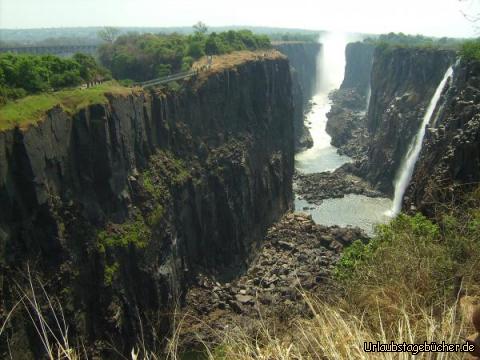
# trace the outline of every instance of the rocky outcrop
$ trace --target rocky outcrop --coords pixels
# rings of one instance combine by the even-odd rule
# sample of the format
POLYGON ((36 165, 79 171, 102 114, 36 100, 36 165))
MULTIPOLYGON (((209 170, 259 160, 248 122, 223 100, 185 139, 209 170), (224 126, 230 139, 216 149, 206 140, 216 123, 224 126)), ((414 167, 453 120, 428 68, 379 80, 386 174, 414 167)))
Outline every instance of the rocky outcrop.
POLYGON ((367 121, 367 125, 369 140, 368 160, 362 169, 364 176, 382 191, 391 194, 393 190, 393 180, 404 156, 413 137, 417 132, 424 114, 434 92, 444 75, 446 70, 454 61, 455 54, 451 51, 432 49, 410 48, 397 48, 381 46, 375 49, 371 80, 371 95, 367 121))
POLYGON ((294 121, 294 126, 296 146, 297 149, 308 148, 313 145, 313 141, 307 127, 304 123, 305 114, 308 108, 308 103, 315 93, 317 80, 317 58, 321 49, 320 43, 306 42, 278 42, 273 44, 275 48, 287 56, 290 62, 292 74, 293 85, 295 114, 294 121))
POLYGON ((295 193, 302 199, 306 200, 312 204, 320 205, 324 199, 335 198, 341 198, 348 194, 353 194, 362 195, 370 197, 382 197, 385 195, 371 188, 367 182, 352 174, 348 170, 349 164, 341 167, 333 172, 312 173, 310 174, 295 173, 294 178, 295 193))
MULTIPOLYGON (((0 132, 0 322, 18 301, 17 282, 21 285, 27 272, 42 280, 47 293, 59 299, 69 328, 68 333, 86 346, 93 356, 110 358, 115 355, 108 351, 112 346, 122 353, 130 352, 141 333, 148 344, 153 342, 151 328, 161 337, 169 330, 170 308, 183 299, 187 285, 197 272, 204 271, 225 279, 243 269, 270 225, 292 206, 293 140, 291 81, 287 59, 274 51, 262 57, 254 57, 212 71, 186 84, 179 90, 134 91, 126 96, 109 96, 108 103, 89 106, 70 116, 59 107, 52 109, 41 124, 0 132)), ((40 358, 43 350, 30 320, 20 309, 4 333, 9 339, 10 350, 27 358, 40 358)), ((0 353, 6 356, 6 341, 0 343, 0 353)))
POLYGON ((432 216, 436 206, 441 203, 453 204, 464 199, 463 194, 477 188, 480 181, 480 64, 476 62, 463 62, 454 68, 453 80, 445 90, 439 102, 440 106, 437 114, 432 117, 437 120, 435 124, 430 124, 426 132, 421 152, 409 187, 406 192, 404 199, 404 209, 409 211, 412 207, 432 216))

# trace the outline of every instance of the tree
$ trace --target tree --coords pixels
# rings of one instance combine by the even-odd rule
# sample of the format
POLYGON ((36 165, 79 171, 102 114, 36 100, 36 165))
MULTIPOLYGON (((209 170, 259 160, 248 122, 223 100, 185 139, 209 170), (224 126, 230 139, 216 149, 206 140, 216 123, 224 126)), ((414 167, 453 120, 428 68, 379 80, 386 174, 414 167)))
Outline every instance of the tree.
POLYGON ((208 32, 208 28, 206 24, 201 21, 200 21, 193 25, 193 29, 194 28, 196 33, 205 34, 208 32))
POLYGON ((119 29, 112 27, 105 27, 105 28, 101 30, 97 33, 100 38, 100 39, 111 44, 114 42, 120 32, 119 29))
POLYGON ((80 76, 85 82, 89 82, 93 80, 98 73, 98 66, 95 60, 92 56, 80 53, 76 53, 73 57, 73 60, 77 62, 80 66, 80 76))

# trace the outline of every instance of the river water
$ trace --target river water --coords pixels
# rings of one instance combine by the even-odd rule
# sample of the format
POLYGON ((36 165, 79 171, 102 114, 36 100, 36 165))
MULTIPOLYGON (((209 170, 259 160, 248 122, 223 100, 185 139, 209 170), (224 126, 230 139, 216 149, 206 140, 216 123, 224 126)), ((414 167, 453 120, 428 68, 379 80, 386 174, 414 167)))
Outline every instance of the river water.
MULTIPOLYGON (((310 130, 314 143, 313 147, 299 153, 295 157, 296 170, 303 173, 312 173, 328 171, 333 171, 351 160, 349 157, 337 154, 337 148, 330 144, 331 138, 326 131, 327 114, 331 107, 331 103, 328 97, 329 92, 339 87, 343 78, 345 62, 344 54, 347 41, 341 34, 329 34, 321 40, 323 47, 318 63, 320 78, 318 82, 318 91, 312 100, 314 105, 306 118, 306 123, 310 130)), ((387 213, 392 206, 392 201, 387 198, 371 198, 361 195, 349 194, 342 198, 328 199, 324 200, 321 205, 312 204, 295 196, 295 211, 310 213, 314 221, 321 225, 357 226, 365 230, 368 234, 372 235, 375 224, 387 222, 390 218, 387 213)))

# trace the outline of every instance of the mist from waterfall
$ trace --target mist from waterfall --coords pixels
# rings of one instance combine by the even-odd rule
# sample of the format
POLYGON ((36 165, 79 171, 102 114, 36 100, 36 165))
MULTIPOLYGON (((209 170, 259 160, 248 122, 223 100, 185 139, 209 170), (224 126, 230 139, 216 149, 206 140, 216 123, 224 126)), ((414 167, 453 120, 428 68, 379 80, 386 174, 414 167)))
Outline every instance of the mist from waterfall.
POLYGON ((346 34, 333 32, 328 32, 319 37, 319 41, 322 45, 321 52, 317 60, 317 88, 316 94, 328 94, 329 92, 340 87, 344 77, 345 65, 346 61, 345 56, 345 50, 347 43, 347 38, 346 34))
POLYGON ((418 132, 412 141, 399 169, 397 173, 397 177, 395 181, 395 190, 392 208, 389 213, 390 216, 395 216, 400 213, 404 194, 410 182, 414 169, 416 163, 420 154, 427 124, 429 124, 446 83, 453 74, 453 68, 451 65, 447 70, 443 78, 437 88, 430 102, 418 132))

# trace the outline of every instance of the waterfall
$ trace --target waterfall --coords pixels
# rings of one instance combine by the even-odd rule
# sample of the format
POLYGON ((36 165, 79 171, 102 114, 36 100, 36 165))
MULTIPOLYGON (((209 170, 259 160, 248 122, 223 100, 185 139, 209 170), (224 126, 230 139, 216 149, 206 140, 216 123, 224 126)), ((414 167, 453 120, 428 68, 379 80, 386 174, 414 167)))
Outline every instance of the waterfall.
POLYGON ((392 210, 389 212, 391 216, 396 216, 401 211, 403 198, 405 191, 409 184, 418 158, 422 147, 423 140, 425 133, 426 125, 429 124, 439 99, 447 81, 453 74, 453 67, 449 67, 437 88, 430 102, 418 132, 412 141, 399 169, 395 183, 395 189, 392 210))
POLYGON ((371 95, 371 85, 369 84, 367 89, 366 100, 366 107, 365 107, 367 114, 368 112, 368 111, 371 95))
POLYGON ((345 49, 347 41, 347 38, 345 34, 336 32, 329 32, 322 35, 319 39, 319 41, 322 45, 320 56, 317 59, 317 86, 316 90, 317 94, 323 93, 328 95, 329 92, 339 87, 343 80, 346 60, 345 57, 345 49))

